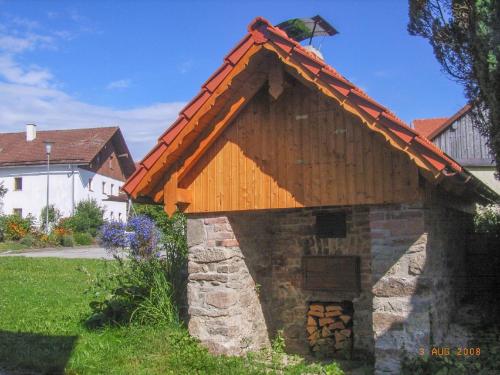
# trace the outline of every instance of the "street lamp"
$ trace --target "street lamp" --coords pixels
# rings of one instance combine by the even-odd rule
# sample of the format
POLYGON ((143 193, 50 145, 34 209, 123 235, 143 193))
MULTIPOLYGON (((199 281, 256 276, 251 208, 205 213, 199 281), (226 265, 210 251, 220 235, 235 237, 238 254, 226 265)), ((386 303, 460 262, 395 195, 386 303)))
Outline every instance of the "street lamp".
POLYGON ((47 157, 47 179, 46 200, 46 232, 48 235, 49 231, 49 183, 50 163, 50 156, 52 148, 53 142, 47 141, 44 142, 45 146, 45 149, 47 157))

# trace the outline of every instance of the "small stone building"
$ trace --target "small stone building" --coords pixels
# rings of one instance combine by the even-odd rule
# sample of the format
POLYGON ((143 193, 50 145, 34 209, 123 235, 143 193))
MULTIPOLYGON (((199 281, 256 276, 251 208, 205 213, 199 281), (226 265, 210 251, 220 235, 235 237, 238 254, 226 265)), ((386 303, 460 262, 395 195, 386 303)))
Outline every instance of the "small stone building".
POLYGON ((124 188, 133 198, 148 198, 164 206, 169 215, 178 209, 188 214, 189 265, 188 299, 189 331, 214 353, 239 354, 267 346, 277 332, 282 329, 289 352, 320 357, 350 356, 375 358, 377 373, 397 373, 402 352, 414 353, 442 340, 460 300, 464 261, 464 237, 470 226, 474 203, 496 200, 498 196, 438 148, 352 84, 321 59, 260 17, 249 24, 249 32, 225 58, 223 64, 203 86, 199 94, 184 108, 177 120, 161 137, 124 188))

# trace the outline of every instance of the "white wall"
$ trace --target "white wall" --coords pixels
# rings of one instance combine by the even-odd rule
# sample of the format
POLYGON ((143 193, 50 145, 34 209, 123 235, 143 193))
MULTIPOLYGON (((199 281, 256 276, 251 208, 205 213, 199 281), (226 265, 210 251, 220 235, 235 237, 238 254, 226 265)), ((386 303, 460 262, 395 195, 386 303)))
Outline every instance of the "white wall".
MULTIPOLYGON (((121 212, 121 218, 126 218, 126 203, 104 201, 110 193, 111 184, 113 184, 113 195, 118 195, 119 189, 124 182, 104 176, 70 165, 50 165, 50 189, 49 204, 53 204, 65 216, 71 216, 74 198, 75 206, 79 201, 94 198, 105 210, 105 218, 110 220, 111 210, 116 220, 121 212), (92 178, 92 192, 88 187, 89 178, 92 178), (102 188, 103 181, 105 185, 105 191, 103 195, 102 188)), ((0 167, 0 179, 8 190, 3 200, 3 214, 11 214, 15 208, 21 208, 23 217, 31 214, 38 219, 42 209, 46 204, 46 178, 47 174, 45 166, 24 166, 20 167, 0 167), (14 191, 15 177, 22 177, 22 191, 14 191)))
POLYGON ((500 180, 495 178, 495 167, 466 167, 469 172, 479 179, 497 193, 500 194, 500 180))

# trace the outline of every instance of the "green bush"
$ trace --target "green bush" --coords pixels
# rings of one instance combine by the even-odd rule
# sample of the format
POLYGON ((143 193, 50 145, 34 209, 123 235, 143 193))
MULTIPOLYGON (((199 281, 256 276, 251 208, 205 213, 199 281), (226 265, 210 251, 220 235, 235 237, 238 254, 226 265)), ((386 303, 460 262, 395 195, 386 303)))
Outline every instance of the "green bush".
POLYGON ((495 206, 490 205, 478 208, 474 217, 474 228, 476 233, 495 233, 500 234, 500 208, 495 206))
POLYGON ((166 265, 169 278, 174 290, 174 297, 178 304, 183 305, 184 303, 187 274, 187 248, 186 225, 186 218, 184 214, 177 212, 169 218, 161 205, 134 204, 133 209, 136 214, 141 215, 145 215, 154 220, 156 225, 161 230, 160 248, 165 251, 168 262, 166 265))
POLYGON ((61 237, 60 244, 65 247, 73 247, 75 242, 73 236, 68 234, 66 234, 61 237))
POLYGON ((43 241, 45 245, 43 246, 48 246, 55 247, 60 246, 62 241, 62 235, 61 235, 56 232, 52 231, 48 236, 45 236, 44 241, 43 241))
POLYGON ((88 233, 83 233, 77 232, 73 234, 74 240, 77 245, 91 245, 93 242, 93 237, 88 233))
POLYGON ((168 281, 166 271, 166 260, 158 258, 139 259, 133 257, 128 260, 120 259, 107 265, 106 271, 93 280, 91 289, 87 292, 92 293, 96 299, 90 304, 93 312, 86 324, 91 327, 98 327, 108 325, 120 325, 135 322, 142 324, 171 324, 178 325, 180 321, 176 304, 173 298, 172 286, 168 281))
MULTIPOLYGON (((59 210, 53 205, 49 205, 48 213, 49 229, 55 226, 59 221, 62 215, 61 214, 59 210)), ((44 206, 41 211, 40 216, 41 230, 45 232, 47 231, 47 206, 44 206)))
POLYGON ((98 231, 104 222, 103 216, 104 210, 98 205, 97 200, 91 199, 79 202, 75 209, 74 215, 67 219, 68 220, 64 223, 75 232, 88 233, 95 237, 98 231))
POLYGON ((32 247, 35 243, 35 239, 31 234, 27 234, 29 235, 24 236, 20 241, 21 244, 28 247, 32 247))
POLYGON ((21 216, 15 214, 0 216, 0 227, 1 237, 5 240, 17 241, 24 237, 32 231, 34 219, 30 215, 23 219, 21 216))

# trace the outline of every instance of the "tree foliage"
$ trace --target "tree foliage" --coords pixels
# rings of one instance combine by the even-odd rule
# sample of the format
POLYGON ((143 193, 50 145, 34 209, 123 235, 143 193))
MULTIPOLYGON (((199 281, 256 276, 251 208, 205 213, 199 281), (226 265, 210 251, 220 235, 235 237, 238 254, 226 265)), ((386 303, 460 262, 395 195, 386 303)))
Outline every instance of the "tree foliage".
POLYGON ((103 214, 104 216, 104 211, 94 199, 80 201, 76 206, 74 215, 68 219, 66 225, 75 232, 88 233, 95 237, 98 231, 104 223, 103 214))
POLYGON ((3 181, 0 181, 0 198, 4 197, 7 192, 7 188, 4 187, 3 181))
MULTIPOLYGON (((62 216, 61 212, 53 205, 49 205, 48 214, 48 225, 49 229, 58 223, 62 216)), ((41 211, 40 216, 41 228, 44 232, 47 228, 47 206, 44 206, 41 211)))
POLYGON ((489 145, 495 156, 497 168, 500 172, 500 105, 499 101, 500 91, 500 1, 496 0, 409 0, 409 19, 408 30, 411 35, 421 36, 429 40, 435 55, 445 73, 464 86, 466 96, 473 109, 472 113, 476 126, 489 138, 489 145))

